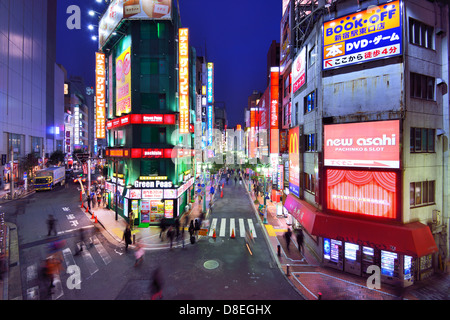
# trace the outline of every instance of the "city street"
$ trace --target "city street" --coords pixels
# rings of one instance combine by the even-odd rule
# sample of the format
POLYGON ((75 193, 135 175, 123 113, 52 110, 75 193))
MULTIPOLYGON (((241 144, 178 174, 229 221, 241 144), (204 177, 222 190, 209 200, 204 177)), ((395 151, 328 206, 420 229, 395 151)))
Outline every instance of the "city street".
POLYGON ((125 253, 123 244, 112 239, 98 224, 94 225, 88 215, 79 206, 77 186, 73 183, 69 188, 59 187, 52 191, 35 193, 27 198, 10 202, 2 206, 8 220, 16 225, 18 231, 22 298, 27 300, 40 299, 64 300, 69 299, 122 299, 141 300, 150 298, 150 286, 153 271, 159 266, 164 282, 164 299, 175 300, 220 300, 224 299, 253 300, 279 300, 302 299, 299 295, 284 277, 271 257, 270 250, 264 238, 261 223, 257 220, 249 198, 243 186, 230 181, 229 185, 225 184, 223 198, 217 195, 209 221, 211 226, 210 232, 216 231, 216 238, 209 236, 202 237, 193 245, 188 242, 188 231, 185 232, 185 249, 179 245, 174 248, 154 251, 146 250, 144 261, 134 268, 135 257, 132 249, 125 253), (40 274, 42 263, 49 252, 49 244, 57 242, 62 244, 54 253, 61 259, 63 267, 57 280, 52 294, 48 295, 48 283, 40 274), (68 288, 69 273, 66 268, 75 264, 80 268, 81 274, 80 290, 68 288), (77 249, 78 231, 81 227, 89 232, 85 240, 86 246, 80 255, 75 255, 77 249), (58 221, 56 225, 57 236, 47 236, 46 220, 49 214, 53 214, 58 221), (248 253, 244 240, 245 230, 251 230, 254 236, 253 256, 248 253), (233 226, 235 238, 230 238, 233 226), (90 246, 90 238, 94 238, 94 245, 90 246))

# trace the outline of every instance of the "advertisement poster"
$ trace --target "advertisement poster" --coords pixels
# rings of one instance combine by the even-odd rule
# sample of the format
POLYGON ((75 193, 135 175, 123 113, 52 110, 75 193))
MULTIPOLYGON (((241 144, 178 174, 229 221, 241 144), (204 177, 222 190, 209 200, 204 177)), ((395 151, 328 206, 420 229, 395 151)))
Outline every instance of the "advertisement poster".
POLYGON ((165 200, 165 206, 164 217, 170 219, 174 217, 174 200, 165 200))
POLYGON ((99 22, 99 49, 106 43, 106 41, 112 33, 122 19, 123 17, 123 4, 124 0, 112 0, 109 6, 99 22))
POLYGON ((324 126, 324 166, 364 167, 379 168, 391 168, 398 169, 400 166, 400 124, 399 120, 391 120, 387 121, 380 121, 327 125, 324 126))
POLYGON ((326 169, 326 206, 328 210, 338 211, 346 213, 352 213, 382 218, 397 219, 397 172, 366 171, 340 170, 326 169))
POLYGON ((289 191, 293 193, 295 196, 299 197, 299 189, 300 185, 299 176, 299 126, 289 130, 289 191))
POLYGON ((131 113, 131 47, 128 47, 116 60, 116 116, 121 116, 122 114, 131 113))
POLYGON ((333 69, 357 63, 363 63, 369 61, 400 55, 402 54, 402 19, 401 15, 400 0, 378 6, 371 6, 365 10, 323 23, 323 70, 333 69))
POLYGON ((149 223, 150 221, 150 201, 148 200, 141 200, 141 209, 140 207, 141 215, 141 223, 149 223))
POLYGON ((164 203, 159 200, 151 200, 150 218, 150 222, 154 223, 155 222, 159 222, 162 218, 164 214, 164 203))
POLYGON ((123 8, 123 17, 127 19, 171 19, 171 10, 172 0, 136 0, 132 1, 125 1, 123 8))

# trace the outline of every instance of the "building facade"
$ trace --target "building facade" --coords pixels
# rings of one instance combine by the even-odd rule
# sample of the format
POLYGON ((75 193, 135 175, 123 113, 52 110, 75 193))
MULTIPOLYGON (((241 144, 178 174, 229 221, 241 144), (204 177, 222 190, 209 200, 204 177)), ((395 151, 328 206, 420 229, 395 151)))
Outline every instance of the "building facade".
POLYGON ((283 206, 292 214, 294 227, 303 229, 307 235, 307 244, 325 265, 364 277, 370 265, 380 266, 383 282, 410 285, 445 267, 448 256, 448 122, 449 100, 447 90, 448 78, 448 6, 441 1, 408 0, 402 1, 344 1, 324 3, 312 1, 294 6, 293 43, 295 52, 292 67, 292 108, 289 135, 289 193, 283 206))
POLYGON ((0 168, 3 183, 5 178, 10 181, 12 172, 16 182, 22 181, 22 172, 19 172, 19 160, 31 152, 42 159, 60 147, 62 138, 63 120, 61 98, 63 87, 61 72, 55 63, 56 47, 56 0, 39 0, 30 2, 0 1, 0 135, 0 151, 1 159, 0 168), (61 82, 56 84, 55 79, 61 82))
POLYGON ((141 227, 158 224, 164 218, 170 221, 183 214, 193 198, 194 190, 195 169, 192 164, 196 95, 195 87, 196 59, 195 51, 189 44, 188 30, 181 27, 178 11, 173 2, 163 5, 165 14, 131 10, 126 4, 114 3, 108 7, 100 22, 100 51, 105 54, 107 82, 108 105, 106 111, 107 142, 106 155, 108 174, 105 185, 109 193, 109 206, 119 215, 129 219, 132 212, 135 220, 130 222, 141 227), (116 21, 109 19, 111 11, 115 11, 116 21))

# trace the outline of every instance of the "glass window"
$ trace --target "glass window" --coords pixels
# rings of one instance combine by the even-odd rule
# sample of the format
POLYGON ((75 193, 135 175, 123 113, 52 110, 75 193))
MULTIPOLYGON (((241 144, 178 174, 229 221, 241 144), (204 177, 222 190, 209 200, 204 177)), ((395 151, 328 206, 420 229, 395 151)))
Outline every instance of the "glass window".
POLYGON ((422 203, 421 195, 422 189, 421 183, 420 182, 416 182, 418 183, 415 183, 415 205, 418 205, 422 203))
POLYGON ((410 205, 413 206, 414 206, 415 202, 415 185, 414 183, 410 183, 410 205))

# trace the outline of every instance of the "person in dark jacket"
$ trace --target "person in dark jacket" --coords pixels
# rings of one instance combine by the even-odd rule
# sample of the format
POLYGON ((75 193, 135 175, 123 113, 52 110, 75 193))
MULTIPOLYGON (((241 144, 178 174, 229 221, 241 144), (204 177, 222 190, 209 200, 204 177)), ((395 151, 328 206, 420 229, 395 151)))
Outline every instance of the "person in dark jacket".
POLYGON ((125 230, 123 235, 123 239, 125 243, 125 248, 126 252, 128 250, 128 246, 132 243, 131 238, 131 230, 129 225, 128 224, 125 230))
POLYGON ((303 255, 304 251, 303 242, 304 244, 304 237, 302 229, 299 229, 296 236, 298 247, 299 252, 303 255))
POLYGON ((284 234, 286 242, 287 249, 289 252, 289 247, 291 239, 292 233, 289 227, 288 228, 285 234, 284 234))

